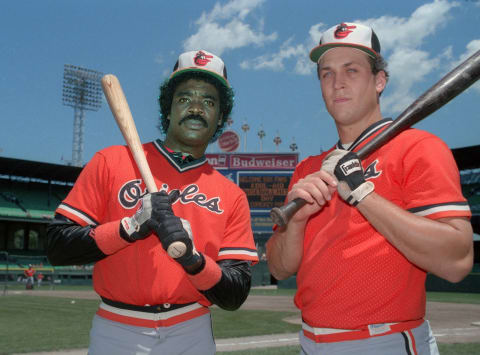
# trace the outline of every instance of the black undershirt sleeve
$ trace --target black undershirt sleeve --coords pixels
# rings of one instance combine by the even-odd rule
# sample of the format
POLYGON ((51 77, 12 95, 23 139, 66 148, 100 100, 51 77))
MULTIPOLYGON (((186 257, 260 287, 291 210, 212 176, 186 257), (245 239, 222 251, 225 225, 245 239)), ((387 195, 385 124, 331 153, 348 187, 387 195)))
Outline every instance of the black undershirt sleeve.
POLYGON ((55 266, 72 265, 82 265, 92 263, 101 260, 107 256, 98 247, 94 239, 89 235, 94 226, 87 226, 83 227, 71 220, 57 213, 52 221, 47 227, 47 256, 51 264, 55 266))
POLYGON ((231 311, 238 309, 245 301, 249 293, 251 285, 251 269, 249 261, 239 260, 221 260, 217 262, 222 270, 222 275, 220 280, 216 285, 209 289, 202 292, 209 301, 223 309, 231 311))
MULTIPOLYGON (((57 213, 53 220, 47 227, 47 256, 51 264, 55 266, 89 264, 101 260, 107 256, 98 247, 94 239, 89 235, 94 226, 88 226, 82 227, 75 222, 57 213)), ((209 301, 223 309, 232 311, 238 309, 245 301, 249 293, 251 285, 251 267, 249 261, 239 260, 221 260, 217 262, 223 272, 220 281, 214 286, 208 290, 202 292, 209 301)))

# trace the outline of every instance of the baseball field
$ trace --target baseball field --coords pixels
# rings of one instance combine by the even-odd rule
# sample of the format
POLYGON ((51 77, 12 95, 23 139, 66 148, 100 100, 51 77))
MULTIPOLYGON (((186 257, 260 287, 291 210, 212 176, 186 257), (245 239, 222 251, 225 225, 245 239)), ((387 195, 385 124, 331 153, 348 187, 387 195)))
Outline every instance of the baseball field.
MULTIPOLYGON (((85 355, 86 351, 91 320, 99 302, 98 296, 88 287, 75 287, 51 289, 47 287, 31 290, 10 287, 6 292, 0 291, 0 354, 54 354, 85 355)), ((293 304, 293 290, 261 289, 253 289, 245 304, 237 312, 225 312, 213 306, 212 313, 214 331, 219 354, 230 353, 238 355, 253 354, 299 354, 297 334, 300 329, 300 314, 293 304)), ((480 294, 452 293, 428 293, 427 315, 440 347, 441 354, 480 354, 480 294)))

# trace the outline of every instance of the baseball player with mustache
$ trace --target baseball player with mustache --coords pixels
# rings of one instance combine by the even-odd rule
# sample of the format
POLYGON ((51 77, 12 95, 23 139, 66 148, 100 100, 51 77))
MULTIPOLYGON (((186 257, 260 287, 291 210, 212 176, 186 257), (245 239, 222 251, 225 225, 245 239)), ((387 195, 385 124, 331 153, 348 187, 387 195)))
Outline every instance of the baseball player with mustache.
POLYGON ((113 146, 99 151, 85 167, 68 196, 57 208, 54 220, 48 227, 48 258, 53 265, 73 265, 94 263, 93 280, 94 288, 102 300, 95 316, 90 334, 89 354, 174 354, 215 354, 215 349, 209 308, 213 303, 226 310, 237 310, 248 296, 251 283, 251 265, 258 261, 251 228, 250 212, 246 195, 241 189, 210 166, 204 155, 208 145, 220 135, 233 107, 233 92, 228 81, 224 63, 218 56, 203 50, 186 52, 180 55, 169 78, 161 85, 159 101, 161 116, 160 127, 167 137, 142 145, 160 193, 148 193, 131 154, 126 146, 113 146), (173 260, 166 251, 173 242, 181 242, 187 245, 187 253, 173 260))

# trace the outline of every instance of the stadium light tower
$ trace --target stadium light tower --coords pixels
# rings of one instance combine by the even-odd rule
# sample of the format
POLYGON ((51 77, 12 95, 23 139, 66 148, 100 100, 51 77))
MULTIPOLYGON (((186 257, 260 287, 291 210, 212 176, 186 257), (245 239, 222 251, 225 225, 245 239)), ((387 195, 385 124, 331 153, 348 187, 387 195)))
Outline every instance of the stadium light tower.
POLYGON ((74 107, 74 126, 73 131, 72 166, 82 166, 83 153, 84 113, 85 110, 96 111, 100 110, 102 99, 102 89, 100 81, 103 75, 101 72, 66 64, 64 65, 63 88, 63 105, 74 107))

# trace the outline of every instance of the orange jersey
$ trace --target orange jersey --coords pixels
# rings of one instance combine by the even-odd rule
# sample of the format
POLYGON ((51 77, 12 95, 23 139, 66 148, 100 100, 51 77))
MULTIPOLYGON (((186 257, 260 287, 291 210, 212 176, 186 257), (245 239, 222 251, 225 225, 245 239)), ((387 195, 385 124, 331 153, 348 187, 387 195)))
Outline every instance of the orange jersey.
POLYGON ((35 270, 33 269, 26 269, 28 270, 24 270, 24 275, 27 277, 33 277, 35 273, 35 270))
MULTIPOLYGON (((146 156, 159 190, 170 192, 177 189, 181 195, 171 206, 176 215, 189 221, 192 229, 194 242, 196 249, 215 260, 228 259, 238 259, 254 262, 258 260, 252 233, 250 219, 250 212, 246 195, 239 187, 212 168, 204 157, 180 166, 159 140, 143 145, 146 156)), ((93 276, 94 288, 98 294, 109 299, 133 305, 158 304, 164 303, 179 304, 198 302, 207 306, 211 304, 189 281, 182 267, 167 255, 156 236, 152 235, 143 240, 139 240, 95 263, 93 276)), ((132 216, 139 207, 141 198, 146 192, 146 188, 127 146, 113 146, 96 153, 90 162, 86 165, 68 196, 59 206, 56 211, 83 226, 88 225, 98 226, 111 221, 117 221, 126 216, 132 216)), ((107 250, 101 250, 106 254, 110 254, 107 250)))
MULTIPOLYGON (((370 225, 357 209, 345 202, 335 193, 332 200, 316 215, 308 221, 305 231, 303 259, 296 278, 298 287, 295 302, 302 312, 302 317, 309 326, 322 328, 358 329, 370 324, 398 322, 420 319, 425 315, 425 284, 426 272, 412 264, 404 256, 370 225)), ((417 215, 433 219, 448 217, 470 217, 471 213, 467 202, 462 194, 458 169, 449 148, 438 138, 424 131, 410 129, 405 131, 362 161, 366 179, 373 182, 377 193, 400 207, 417 215)), ((298 165, 291 181, 291 186, 301 178, 319 170, 323 160, 332 149, 317 156, 309 157, 298 165)), ((370 127, 352 146, 355 151, 391 121, 383 120, 370 127)))

